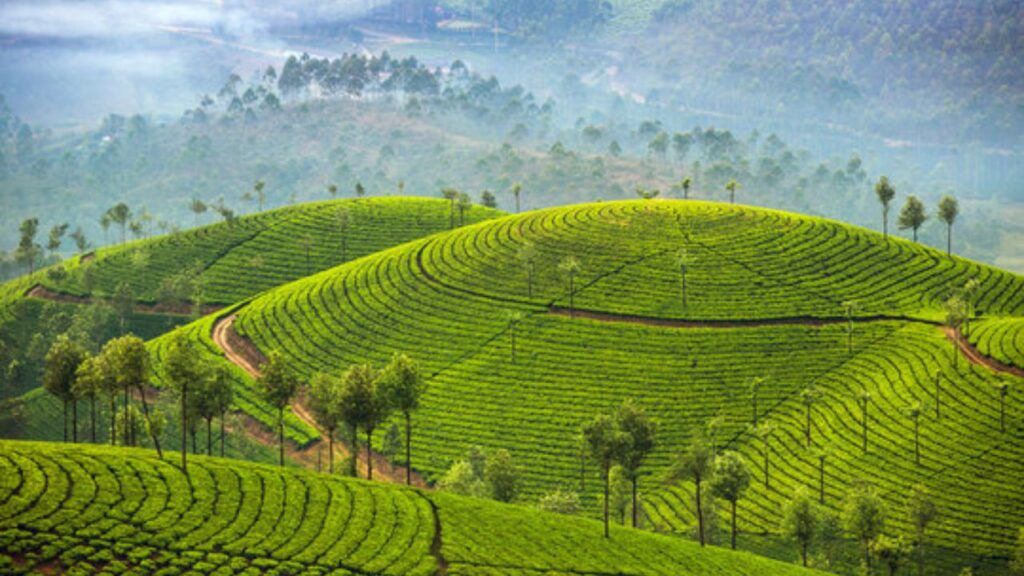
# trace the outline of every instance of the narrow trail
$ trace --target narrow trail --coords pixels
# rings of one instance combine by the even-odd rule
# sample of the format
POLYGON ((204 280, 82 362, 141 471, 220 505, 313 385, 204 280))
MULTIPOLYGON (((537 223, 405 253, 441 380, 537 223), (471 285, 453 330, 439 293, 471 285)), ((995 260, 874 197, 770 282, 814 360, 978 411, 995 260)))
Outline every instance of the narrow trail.
POLYGON ((962 333, 949 327, 943 326, 942 330, 948 340, 955 342, 961 354, 973 364, 983 366, 995 372, 1007 373, 1024 379, 1024 369, 1016 366, 1005 364, 993 358, 984 355, 965 338, 962 333))
MULTIPOLYGON (((569 308, 558 306, 549 306, 548 313, 552 315, 587 319, 601 322, 637 324, 661 327, 686 328, 694 329, 705 328, 746 328, 768 326, 822 326, 844 324, 850 321, 845 317, 833 317, 829 318, 806 316, 784 317, 747 320, 737 319, 687 320, 612 313, 581 309, 570 310, 569 308)), ((877 315, 853 318, 854 324, 891 321, 936 324, 907 317, 877 315)))
MULTIPOLYGON (((78 296, 54 291, 37 283, 25 292, 25 297, 64 303, 80 305, 89 305, 98 302, 107 302, 107 299, 97 298, 90 296, 78 296)), ((178 305, 172 305, 135 302, 132 307, 134 312, 142 314, 155 314, 181 316, 191 315, 194 311, 192 306, 188 304, 178 305)), ((219 304, 207 304, 200 307, 200 311, 203 315, 215 313, 225 307, 219 304)))
MULTIPOLYGON (((231 313, 217 320, 214 324, 211 335, 213 341, 223 353, 226 359, 246 371, 252 378, 257 379, 261 374, 259 366, 266 360, 251 341, 237 333, 233 328, 233 324, 237 317, 237 313, 231 313)), ((405 484, 405 468, 392 465, 383 455, 372 451, 374 478, 396 484, 405 484)), ((325 443, 321 441, 299 450, 289 450, 289 454, 296 459, 315 465, 317 458, 317 452, 325 443)), ((295 401, 290 406, 293 413, 301 420, 318 431, 322 436, 326 435, 301 401, 295 401)), ((272 433, 257 431, 262 426, 248 426, 249 430, 256 438, 265 443, 276 444, 277 440, 272 433)), ((336 471, 340 461, 351 454, 342 442, 334 442, 336 471)), ((429 488, 426 482, 421 475, 413 471, 412 476, 412 485, 421 488, 429 488)), ((365 450, 360 450, 360 470, 365 478, 366 472, 365 450)), ((322 464, 327 466, 327 458, 324 457, 322 464)))

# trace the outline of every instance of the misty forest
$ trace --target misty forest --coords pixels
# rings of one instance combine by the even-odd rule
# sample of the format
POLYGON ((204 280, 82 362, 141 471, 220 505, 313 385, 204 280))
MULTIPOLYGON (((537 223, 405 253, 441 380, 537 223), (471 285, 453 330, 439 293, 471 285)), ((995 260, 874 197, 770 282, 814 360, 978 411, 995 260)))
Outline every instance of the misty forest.
POLYGON ((1024 576, 1024 5, 1016 0, 737 0, 396 0, 9 1, 0 8, 0 574, 309 575, 877 575, 1024 576))

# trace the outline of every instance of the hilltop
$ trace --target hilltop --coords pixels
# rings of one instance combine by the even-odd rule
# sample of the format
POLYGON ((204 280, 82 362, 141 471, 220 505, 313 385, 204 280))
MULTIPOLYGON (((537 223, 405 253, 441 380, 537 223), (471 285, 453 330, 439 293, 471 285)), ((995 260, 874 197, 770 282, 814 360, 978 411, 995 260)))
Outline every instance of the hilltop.
POLYGON ((461 497, 214 458, 193 458, 186 476, 179 467, 149 451, 2 441, 0 445, 0 567, 5 571, 138 571, 170 575, 191 571, 214 574, 383 574, 387 575, 478 574, 615 574, 643 576, 783 575, 815 573, 749 554, 701 547, 681 539, 621 529, 604 541, 598 522, 461 497))
MULTIPOLYGON (((943 513, 933 529, 935 542, 953 556, 936 555, 944 571, 953 571, 956 554, 1005 556, 1015 536, 1024 494, 1017 482, 1023 431, 1018 400, 1011 396, 1002 428, 997 383, 1015 378, 1013 367, 952 362, 952 347, 941 326, 945 298, 972 278, 980 282, 970 300, 983 319, 1024 315, 1024 278, 905 241, 835 222, 776 211, 702 202, 636 201, 579 205, 510 216, 405 244, 265 293, 238 309, 230 327, 264 354, 276 349, 290 358, 305 381, 321 370, 337 374, 354 362, 384 363, 393 351, 404 351, 420 362, 431 383, 413 437, 416 470, 434 479, 473 445, 509 449, 524 468, 524 498, 532 499, 558 487, 576 488, 596 504, 595 483, 582 481, 575 436, 582 422, 632 396, 660 421, 659 442, 641 485, 647 526, 686 533, 693 520, 688 486, 660 483, 674 453, 712 420, 714 437, 760 467, 766 446, 771 455, 768 475, 740 505, 740 526, 745 532, 775 533, 783 504, 798 486, 818 487, 818 450, 829 453, 823 490, 827 508, 838 508, 851 481, 864 478, 878 486, 892 510, 902 510, 904 492, 916 482, 930 486, 943 513), (748 383, 755 376, 769 379, 759 393, 759 417, 778 427, 766 442, 751 433, 752 414, 748 383), (862 451, 861 392, 870 394, 869 450, 862 451), (820 397, 810 412, 812 449, 806 447, 804 391, 809 387, 820 397), (914 422, 906 412, 921 401, 920 416, 920 463, 915 462, 914 422), (562 263, 571 255, 580 263, 571 294, 562 263), (687 299, 682 304, 679 250, 685 249, 687 299), (532 245, 532 289, 522 248, 532 245), (516 331, 516 361, 510 351, 510 330, 516 331), (510 325, 509 311, 520 311, 523 320, 510 325), (940 388, 941 416, 931 401, 940 388)), ((216 318, 190 329, 210 349, 209 333, 216 318)), ((890 519, 895 530, 907 529, 902 512, 890 519)))

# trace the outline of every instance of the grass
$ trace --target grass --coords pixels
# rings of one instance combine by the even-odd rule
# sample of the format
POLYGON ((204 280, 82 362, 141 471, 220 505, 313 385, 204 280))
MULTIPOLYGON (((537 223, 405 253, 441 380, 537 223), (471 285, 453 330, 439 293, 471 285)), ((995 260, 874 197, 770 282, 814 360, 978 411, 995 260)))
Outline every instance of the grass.
MULTIPOLYGON (((524 501, 561 486, 579 490, 579 463, 573 437, 581 423, 631 396, 660 420, 659 446, 650 459, 642 485, 648 527, 684 533, 692 520, 687 485, 666 486, 660 480, 676 451, 711 418, 719 418, 718 442, 744 453, 753 466, 761 462, 761 444, 747 432, 752 418, 747 383, 753 375, 771 378, 759 399, 761 416, 779 427, 771 442, 770 489, 755 486, 740 506, 742 531, 777 533, 781 506, 798 485, 817 487, 817 467, 804 443, 802 389, 813 384, 824 396, 812 415, 814 445, 831 449, 826 472, 826 505, 835 511, 850 481, 863 478, 879 486, 891 510, 890 532, 907 533, 902 495, 918 481, 931 487, 943 516, 933 529, 933 543, 957 551, 996 556, 1008 554, 1024 509, 1019 462, 1024 461, 1019 399, 1010 396, 1008 431, 999 431, 996 376, 963 360, 951 367, 949 346, 936 326, 948 288, 977 277, 981 282, 976 308, 1007 317, 1024 314, 1024 278, 901 240, 830 221, 767 210, 704 202, 604 202, 544 210, 482 223, 396 247, 261 295, 240 311, 237 327, 265 352, 277 349, 295 361, 304 379, 319 371, 339 373, 353 362, 384 362, 395 349, 407 352, 422 364, 432 386, 415 418, 414 466, 434 478, 474 445, 509 449, 524 471, 524 501), (645 318, 749 323, 726 327, 675 328, 637 323, 614 323, 550 314, 550 306, 569 307, 567 283, 557 264, 570 254, 582 261, 573 301, 579 309, 645 318), (934 418, 932 406, 921 418, 922 462, 913 463, 913 427, 904 410, 917 401, 931 402, 935 371, 943 372, 942 417, 934 418), (863 389, 872 394, 869 453, 860 449, 860 410, 853 395, 863 389), (528 239, 538 250, 532 298, 516 251, 528 239), (682 306, 674 254, 684 245, 691 256, 687 307, 682 306), (518 329, 519 359, 512 364, 506 315, 510 309, 527 314, 518 329), (848 352, 842 302, 859 301, 852 354, 848 352)), ((596 507, 596 468, 586 465, 585 499, 596 507)), ((943 573, 959 569, 939 563, 943 573)))
POLYGON ((684 540, 622 529, 615 530, 610 541, 603 540, 597 521, 551 515, 526 508, 306 472, 205 457, 192 459, 187 477, 171 460, 159 460, 152 451, 91 446, 1 441, 0 456, 0 566, 7 574, 52 569, 69 573, 236 574, 410 574, 524 574, 611 573, 627 575, 785 575, 811 572, 753 555, 697 546, 684 540))

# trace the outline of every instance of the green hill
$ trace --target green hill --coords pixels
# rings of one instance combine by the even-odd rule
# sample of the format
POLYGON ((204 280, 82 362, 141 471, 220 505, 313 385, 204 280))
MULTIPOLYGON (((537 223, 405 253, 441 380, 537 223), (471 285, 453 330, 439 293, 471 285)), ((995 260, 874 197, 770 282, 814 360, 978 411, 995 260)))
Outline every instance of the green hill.
MULTIPOLYGON (((240 301, 267 289, 407 241, 448 229, 454 213, 455 224, 475 222, 503 214, 496 210, 474 205, 461 214, 447 200, 406 197, 390 197, 318 202, 277 209, 203 227, 101 249, 94 253, 76 258, 0 286, 0 382, 11 361, 17 359, 24 369, 0 389, 0 400, 38 386, 39 356, 49 345, 31 346, 33 338, 53 338, 45 331, 49 323, 64 327, 85 303, 114 300, 119 285, 125 284, 136 310, 125 317, 125 329, 150 339, 188 321, 188 317, 198 305, 207 312, 240 301), (34 299, 24 297, 35 286, 34 299)), ((100 337, 109 337, 121 329, 111 325, 100 337)))
POLYGON ((160 460, 150 451, 3 441, 0 445, 0 570, 6 573, 40 572, 154 574, 298 574, 309 575, 392 574, 486 574, 761 575, 803 574, 809 571, 749 554, 699 546, 682 539, 617 528, 606 541, 597 522, 535 511, 527 508, 222 459, 194 458, 186 476, 172 459, 160 460))
POLYGON ((904 494, 915 482, 930 486, 942 512, 931 537, 952 556, 935 555, 944 571, 953 572, 956 554, 1006 556, 1024 514, 1024 488, 1018 481, 1024 448, 1020 398, 1010 395, 1006 430, 1000 430, 998 383, 1010 377, 964 360, 951 364, 951 347, 938 325, 947 291, 975 277, 982 285, 971 302, 987 316, 1024 316, 1024 278, 904 241, 833 222, 774 211, 710 203, 641 201, 602 203, 544 210, 495 220, 405 244, 266 293, 239 310, 235 327, 262 351, 279 350, 293 360, 305 379, 320 371, 338 373, 356 361, 383 363, 395 349, 407 352, 422 364, 432 386, 416 419, 414 467, 434 478, 474 445, 509 449, 525 471, 524 497, 528 500, 561 486, 579 490, 596 505, 595 481, 581 487, 576 431, 582 422, 632 396, 660 420, 659 442, 641 485, 647 524, 662 530, 689 531, 691 485, 666 486, 659 481, 674 454, 712 419, 718 444, 739 450, 758 468, 769 451, 768 482, 758 482, 740 505, 740 528, 753 534, 777 533, 782 506, 798 486, 818 487, 818 449, 826 448, 825 502, 836 510, 852 481, 863 478, 878 486, 891 508, 890 527, 895 534, 910 530, 903 509, 904 494), (766 444, 751 433, 752 411, 748 383, 753 376, 769 379, 758 395, 759 418, 778 427, 766 444), (536 247, 532 297, 517 253, 527 240, 536 247), (812 448, 808 450, 801 392, 809 386, 821 396, 810 415, 812 448), (572 299, 559 264, 570 254, 581 262, 572 299), (869 449, 861 449, 862 421, 858 393, 869 392, 869 449), (676 253, 685 246, 688 255, 687 304, 683 307, 676 253), (857 300, 852 352, 848 352, 843 302, 857 300), (526 314, 517 328, 518 359, 511 362, 508 311, 526 314), (921 463, 915 463, 914 424, 906 410, 922 401, 920 420, 921 463), (936 371, 940 376, 940 414, 934 406, 936 371), (574 319, 566 311, 572 304, 581 311, 574 319))

